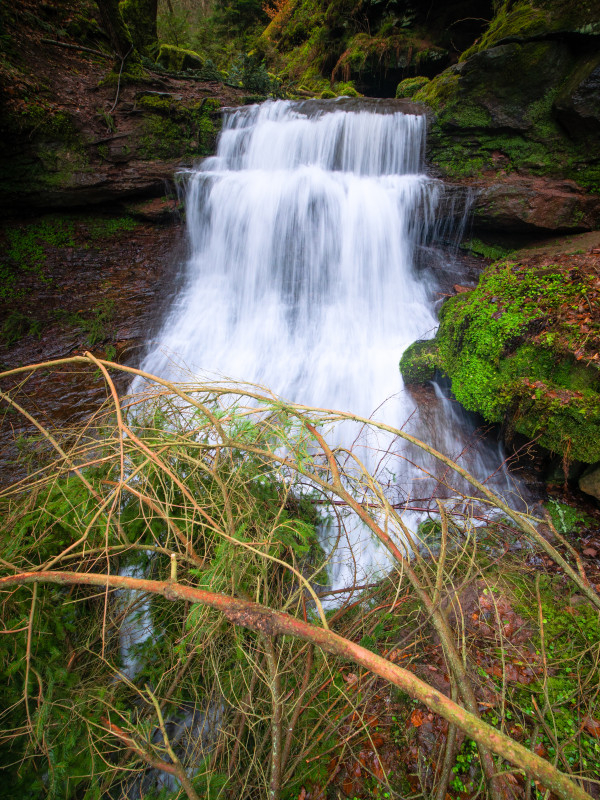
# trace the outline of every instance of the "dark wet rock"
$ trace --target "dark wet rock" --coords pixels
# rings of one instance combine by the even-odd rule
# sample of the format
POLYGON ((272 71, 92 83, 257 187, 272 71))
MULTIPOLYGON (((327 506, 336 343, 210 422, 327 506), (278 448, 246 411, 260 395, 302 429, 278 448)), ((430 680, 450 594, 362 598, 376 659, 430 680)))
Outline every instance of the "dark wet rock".
POLYGON ((600 225, 600 196, 587 193, 573 181, 513 175, 508 175, 499 180, 491 180, 478 191, 474 206, 474 222, 477 227, 522 232, 577 231, 597 229, 600 225))
POLYGON ((561 91, 554 104, 557 114, 557 118, 573 138, 586 140, 591 139, 596 140, 600 139, 600 54, 583 61, 573 73, 567 84, 561 91))
MULTIPOLYGON (((2 371, 30 364, 82 354, 88 350, 99 356, 133 366, 139 366, 149 341, 156 333, 162 315, 178 286, 177 279, 184 256, 183 228, 180 224, 162 225, 134 222, 130 218, 64 214, 35 220, 12 221, 0 234, 3 253, 7 250, 5 238, 10 231, 19 231, 44 254, 40 269, 32 270, 25 265, 17 271, 17 296, 0 298, 0 319, 23 319, 27 324, 16 330, 11 341, 0 335, 0 367, 2 371), (60 229, 69 231, 68 241, 60 246, 51 244, 60 229), (43 226, 47 240, 34 239, 30 231, 36 226, 43 226)), ((95 367, 71 366, 32 374, 19 392, 15 387, 22 382, 22 376, 3 378, 1 389, 15 391, 43 422, 48 425, 76 423, 98 408, 107 397, 107 386, 95 367)), ((0 470, 12 470, 11 463, 17 454, 16 443, 19 433, 32 432, 24 420, 15 414, 5 419, 0 434, 0 470)), ((115 379, 119 391, 126 392, 129 379, 121 373, 115 379)), ((165 209, 172 201, 166 199, 159 204, 165 209)))
POLYGON ((141 221, 156 224, 172 224, 180 220, 180 205, 174 197, 167 197, 163 196, 131 203, 126 203, 127 212, 133 217, 141 221))
POLYGON ((598 500, 600 500, 600 464, 596 464, 588 469, 581 477, 579 480, 579 488, 585 493, 592 496, 598 500))

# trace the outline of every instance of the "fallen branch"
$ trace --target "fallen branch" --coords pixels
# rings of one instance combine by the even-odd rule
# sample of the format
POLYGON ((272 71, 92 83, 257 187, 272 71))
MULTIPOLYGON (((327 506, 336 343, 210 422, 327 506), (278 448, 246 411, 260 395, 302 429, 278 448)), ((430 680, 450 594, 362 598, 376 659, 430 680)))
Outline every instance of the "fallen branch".
POLYGON ((266 636, 283 635, 292 636, 314 644, 326 652, 352 661, 395 685, 462 730, 470 737, 537 780, 563 800, 592 800, 591 796, 572 780, 545 760, 467 711, 414 675, 380 656, 337 634, 253 602, 170 582, 89 573, 47 572, 26 572, 0 579, 0 589, 38 582, 47 582, 62 585, 85 585, 127 589, 161 595, 171 601, 182 600, 205 605, 220 611, 233 624, 256 631, 266 636))
POLYGON ((87 52, 91 54, 97 55, 107 59, 112 59, 114 56, 95 49, 89 48, 83 46, 75 45, 54 40, 43 38, 42 43, 78 51, 87 52))

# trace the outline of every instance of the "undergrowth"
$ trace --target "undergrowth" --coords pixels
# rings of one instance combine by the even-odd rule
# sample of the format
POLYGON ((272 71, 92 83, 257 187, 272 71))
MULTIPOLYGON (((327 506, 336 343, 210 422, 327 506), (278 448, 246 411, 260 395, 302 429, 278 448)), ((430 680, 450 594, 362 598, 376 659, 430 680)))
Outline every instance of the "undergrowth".
MULTIPOLYGON (((283 800, 323 796, 329 791, 359 797, 451 796, 484 786, 485 746, 498 747, 500 732, 536 750, 575 775, 597 778, 599 598, 573 566, 541 572, 535 563, 541 552, 549 565, 560 556, 531 524, 483 487, 478 489, 504 516, 480 521, 486 507, 472 495, 477 483, 443 460, 440 475, 452 494, 441 501, 429 461, 421 476, 432 484, 426 523, 412 533, 386 497, 398 459, 417 464, 419 451, 440 459, 429 445, 411 440, 412 450, 392 454, 383 434, 407 439, 403 431, 347 414, 292 405, 254 386, 149 384, 138 374, 135 393, 115 401, 113 378, 118 366, 89 356, 69 360, 106 376, 108 402, 88 419, 73 428, 44 418, 33 433, 20 431, 17 480, 0 488, 3 649, 0 653, 4 786, 9 795, 70 800, 121 795, 254 798, 268 795, 283 800), (389 553, 378 573, 362 574, 356 547, 359 518, 389 553), (341 591, 332 594, 327 573, 334 544, 348 547, 350 568, 341 591), (476 703, 496 730, 496 740, 483 735, 480 720, 462 708, 461 692, 471 683, 476 703), (349 426, 354 448, 329 446, 333 426, 349 426), (394 686, 361 660, 368 657, 403 676, 394 686), (452 739, 446 717, 452 693, 461 709, 452 739), (304 627, 302 635, 277 633, 280 621, 304 627), (316 644, 313 635, 332 637, 343 649, 316 644), (373 456, 380 469, 370 471, 362 464, 373 456), (438 770, 448 746, 447 770, 438 770), (159 776, 174 776, 181 788, 159 776)), ((20 408, 36 406, 24 380, 2 397, 13 413, 3 418, 11 430, 20 408)), ((521 771, 512 771, 518 798, 529 792, 521 771)), ((506 779, 500 761, 492 769, 506 779)))

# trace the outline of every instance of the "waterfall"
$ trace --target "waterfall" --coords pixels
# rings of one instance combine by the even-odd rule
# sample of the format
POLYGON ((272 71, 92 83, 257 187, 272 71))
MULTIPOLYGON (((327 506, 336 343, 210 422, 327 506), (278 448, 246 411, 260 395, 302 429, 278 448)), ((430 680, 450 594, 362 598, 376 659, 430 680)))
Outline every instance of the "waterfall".
MULTIPOLYGON (((436 223, 436 207, 444 187, 422 170, 427 118, 417 113, 403 113, 396 102, 340 101, 272 102, 226 111, 217 154, 186 174, 186 213, 191 252, 185 282, 158 337, 145 359, 143 370, 176 379, 182 367, 196 374, 214 374, 262 384, 289 400, 371 416, 399 427, 415 413, 415 401, 404 388, 397 364, 404 349, 415 340, 432 337, 437 326, 435 304, 437 287, 425 281, 416 266, 416 252, 430 239, 436 223)), ((443 397, 438 404, 434 428, 444 428, 444 443, 451 456, 461 452, 465 434, 455 416, 445 415, 443 397)), ((364 532, 351 543, 366 573, 385 561, 364 532)), ((354 579, 343 554, 333 559, 332 583, 341 588, 354 579)))

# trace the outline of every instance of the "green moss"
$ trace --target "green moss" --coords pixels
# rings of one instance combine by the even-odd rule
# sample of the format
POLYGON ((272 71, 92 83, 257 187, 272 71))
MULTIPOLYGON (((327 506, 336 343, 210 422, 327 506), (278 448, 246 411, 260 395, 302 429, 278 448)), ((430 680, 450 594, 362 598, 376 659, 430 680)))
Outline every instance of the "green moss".
POLYGON ((202 70, 205 64, 205 58, 194 51, 168 44, 161 44, 157 59, 157 63, 167 70, 175 72, 179 72, 190 69, 193 70, 202 70))
POLYGON ((570 536, 577 533, 582 526, 591 527, 595 525, 594 519, 577 508, 568 505, 552 499, 544 503, 544 507, 548 512, 552 520, 553 524, 561 535, 566 535, 570 536))
POLYGON ((516 37, 524 38, 546 30, 550 21, 550 16, 542 10, 534 7, 529 0, 524 0, 515 4, 510 0, 505 0, 495 15, 483 37, 470 48, 463 53, 460 60, 464 61, 476 53, 494 46, 499 42, 507 38, 516 37))
POLYGON ((427 340, 425 341, 417 341, 411 344, 404 352, 400 361, 400 371, 406 385, 415 384, 421 384, 433 380, 439 358, 437 344, 436 340, 427 340))
POLYGON ((474 238, 461 245, 462 249, 467 250, 474 255, 492 260, 497 261, 508 256, 510 251, 498 245, 486 243, 476 238, 474 238))
POLYGON ((412 78, 408 78, 400 82, 397 87, 395 97, 398 98, 408 98, 413 96, 430 82, 429 78, 422 76, 417 76, 412 78))
POLYGON ((212 118, 220 107, 219 101, 214 98, 209 98, 191 105, 186 105, 178 101, 152 95, 146 95, 138 99, 138 104, 146 110, 152 112, 144 122, 144 132, 139 141, 139 154, 145 158, 178 158, 186 156, 199 156, 211 154, 214 150, 220 120, 212 118))
POLYGON ((336 97, 336 96, 335 92, 334 92, 329 89, 325 89, 327 90, 323 90, 320 94, 320 98, 323 99, 331 99, 336 97))
POLYGON ((361 96, 354 86, 352 82, 348 81, 349 82, 338 82, 334 83, 333 89, 336 95, 337 96, 341 96, 352 97, 356 98, 361 96))
POLYGON ((451 99, 455 97, 459 82, 459 74, 451 68, 441 73, 421 88, 414 96, 415 100, 429 105, 434 111, 438 111, 442 107, 451 99))
POLYGON ((490 422, 505 421, 515 430, 531 438, 537 437, 540 444, 551 450, 588 463, 600 460, 600 377, 596 368, 576 359, 573 353, 584 347, 587 334, 566 322, 561 324, 551 323, 561 305, 577 307, 591 287, 592 276, 582 277, 565 275, 559 268, 524 269, 509 262, 500 262, 485 271, 476 290, 451 299, 443 306, 437 338, 437 365, 451 377, 454 395, 468 409, 479 412, 490 422))
POLYGON ((165 114, 169 114, 173 105, 173 101, 160 95, 147 94, 137 98, 136 102, 137 106, 150 111, 165 114))

